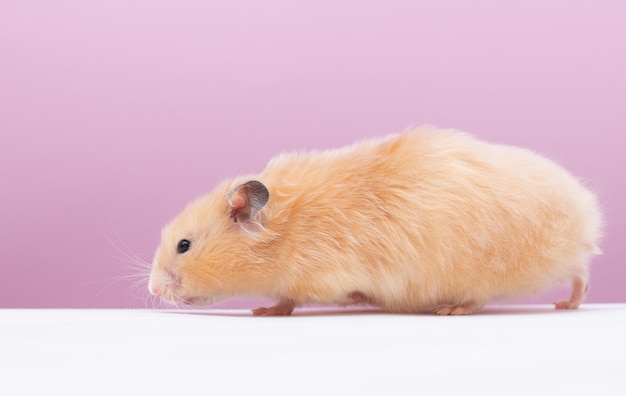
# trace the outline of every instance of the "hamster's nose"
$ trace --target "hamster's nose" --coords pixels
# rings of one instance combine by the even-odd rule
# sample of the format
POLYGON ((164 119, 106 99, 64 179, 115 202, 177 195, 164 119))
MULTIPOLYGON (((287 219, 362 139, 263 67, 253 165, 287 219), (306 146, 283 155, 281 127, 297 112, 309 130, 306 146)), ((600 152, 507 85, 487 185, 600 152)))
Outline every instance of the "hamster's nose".
POLYGON ((161 296, 162 294, 162 289, 158 286, 156 285, 150 280, 148 287, 150 294, 156 296, 161 296))

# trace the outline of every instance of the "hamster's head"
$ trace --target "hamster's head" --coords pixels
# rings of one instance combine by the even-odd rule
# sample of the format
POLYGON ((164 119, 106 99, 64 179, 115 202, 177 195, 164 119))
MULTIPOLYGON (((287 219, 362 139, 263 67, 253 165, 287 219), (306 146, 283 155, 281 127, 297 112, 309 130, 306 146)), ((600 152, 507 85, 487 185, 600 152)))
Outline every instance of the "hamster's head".
POLYGON ((266 250, 271 246, 272 234, 264 225, 266 216, 264 208, 269 200, 269 191, 261 182, 254 180, 240 184, 225 182, 208 195, 200 198, 190 204, 162 230, 161 242, 155 254, 149 281, 149 292, 169 302, 180 302, 196 305, 208 305, 227 297, 239 295, 252 295, 267 282, 271 267, 264 258, 266 250))

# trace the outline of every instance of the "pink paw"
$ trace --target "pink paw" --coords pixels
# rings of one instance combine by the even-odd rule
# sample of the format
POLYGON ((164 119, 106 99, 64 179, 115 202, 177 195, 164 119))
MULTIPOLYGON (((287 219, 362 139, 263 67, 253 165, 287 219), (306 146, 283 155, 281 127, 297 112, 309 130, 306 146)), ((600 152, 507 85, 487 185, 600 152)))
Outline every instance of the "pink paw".
POLYGON ((439 306, 434 309, 434 313, 438 315, 466 315, 474 313, 482 307, 474 304, 463 304, 465 305, 443 306, 439 306))
POLYGON ((270 307, 262 307, 252 310, 254 316, 286 316, 291 314, 294 308, 294 304, 290 302, 286 302, 284 303, 280 303, 274 306, 270 307))
POLYGON ((559 310, 563 310, 576 309, 579 307, 579 304, 571 301, 562 301, 554 303, 555 307, 555 309, 559 310))

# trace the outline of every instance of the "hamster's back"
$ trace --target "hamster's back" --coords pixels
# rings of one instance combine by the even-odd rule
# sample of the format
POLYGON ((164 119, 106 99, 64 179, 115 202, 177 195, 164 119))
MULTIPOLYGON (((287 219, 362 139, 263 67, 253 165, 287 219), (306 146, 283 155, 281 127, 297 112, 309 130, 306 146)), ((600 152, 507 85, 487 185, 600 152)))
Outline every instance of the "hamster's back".
POLYGON ((567 172, 553 162, 524 149, 485 143, 459 132, 422 128, 402 134, 363 142, 345 149, 302 155, 285 155, 275 158, 259 177, 270 189, 271 200, 267 208, 269 228, 278 235, 280 279, 296 301, 341 302, 356 292, 371 302, 391 310, 412 311, 441 304, 466 305, 475 310, 493 298, 523 295, 560 283, 581 279, 586 288, 588 260, 600 237, 601 216, 595 197, 567 172))

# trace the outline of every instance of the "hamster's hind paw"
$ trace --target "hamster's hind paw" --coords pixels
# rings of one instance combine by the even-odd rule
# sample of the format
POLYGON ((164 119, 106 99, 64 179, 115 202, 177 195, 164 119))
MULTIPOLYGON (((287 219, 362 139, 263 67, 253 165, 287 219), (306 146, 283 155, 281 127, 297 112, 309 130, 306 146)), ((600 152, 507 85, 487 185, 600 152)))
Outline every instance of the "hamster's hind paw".
POLYGON ((275 305, 271 307, 263 307, 257 308, 252 311, 254 316, 286 316, 291 314, 295 306, 294 302, 290 300, 285 300, 287 301, 282 301, 275 305))
POLYGON ((578 309, 579 305, 568 300, 564 301, 562 301, 554 303, 555 307, 555 309, 560 310, 578 309))
POLYGON ((572 286, 572 292, 569 300, 566 300, 554 303, 555 309, 560 310, 564 310, 577 309, 584 298, 588 290, 588 284, 580 277, 575 277, 572 286))
POLYGON ((476 312, 482 308, 482 305, 474 303, 465 303, 467 304, 448 306, 439 306, 434 309, 434 313, 438 315, 465 315, 472 314, 476 312))

